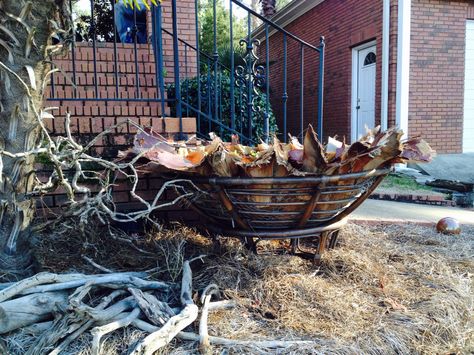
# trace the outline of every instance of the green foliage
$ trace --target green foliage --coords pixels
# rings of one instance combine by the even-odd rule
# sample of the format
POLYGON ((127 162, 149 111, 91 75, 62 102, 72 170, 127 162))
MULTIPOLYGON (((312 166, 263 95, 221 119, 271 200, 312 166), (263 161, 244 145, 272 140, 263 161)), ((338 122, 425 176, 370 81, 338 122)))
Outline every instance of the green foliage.
MULTIPOLYGON (((110 0, 94 0, 94 16, 96 40, 100 42, 112 42, 114 38, 114 26, 112 4, 110 0)), ((92 40, 90 30, 91 18, 89 10, 88 13, 84 13, 80 14, 75 21, 76 33, 76 41, 85 41, 92 40)))
POLYGON ((426 190, 434 190, 430 186, 424 185, 417 182, 415 178, 408 176, 394 173, 387 176, 381 183, 380 187, 389 189, 394 188, 401 190, 409 191, 426 190))
MULTIPOLYGON (((239 40, 247 36, 247 31, 243 20, 233 17, 233 38, 231 42, 230 37, 230 15, 228 10, 224 6, 222 0, 216 0, 216 37, 217 51, 220 57, 219 61, 224 63, 226 60, 224 58, 226 53, 230 53, 230 43, 232 42, 234 48, 239 46, 238 45, 239 40)), ((209 55, 214 54, 214 23, 213 0, 206 0, 201 7, 199 13, 199 21, 201 29, 200 34, 199 43, 201 51, 209 55)))
MULTIPOLYGON (((231 127, 231 109, 230 86, 230 77, 228 71, 218 74, 218 105, 219 121, 227 127, 231 127)), ((254 96, 254 104, 255 110, 252 114, 251 126, 252 128, 252 136, 255 141, 259 138, 264 138, 264 126, 266 106, 266 94, 257 89, 258 94, 254 96)), ((247 111, 247 103, 242 94, 246 92, 246 88, 240 89, 236 85, 234 89, 235 105, 235 130, 242 131, 244 136, 248 136, 249 127, 249 123, 247 111)), ((198 108, 198 80, 196 76, 192 78, 181 81, 181 93, 182 101, 195 108, 198 108)), ((209 92, 207 82, 208 79, 207 75, 201 75, 201 111, 207 115, 209 112, 214 113, 214 92, 213 85, 211 85, 211 92, 209 92), (209 111, 208 100, 207 100, 209 93, 211 106, 209 111)), ((231 132, 214 123, 209 124, 209 120, 201 115, 200 133, 206 135, 210 132, 215 132, 221 136, 224 140, 230 140, 231 132)), ((269 108, 269 129, 270 135, 274 135, 277 130, 276 120, 270 105, 269 108)), ((167 87, 168 98, 175 98, 175 88, 173 83, 167 87)), ((183 115, 197 116, 196 112, 187 108, 183 104, 183 115)), ((172 116, 176 115, 176 110, 175 101, 169 103, 172 116)), ((210 82, 214 84, 214 75, 210 75, 210 82)))

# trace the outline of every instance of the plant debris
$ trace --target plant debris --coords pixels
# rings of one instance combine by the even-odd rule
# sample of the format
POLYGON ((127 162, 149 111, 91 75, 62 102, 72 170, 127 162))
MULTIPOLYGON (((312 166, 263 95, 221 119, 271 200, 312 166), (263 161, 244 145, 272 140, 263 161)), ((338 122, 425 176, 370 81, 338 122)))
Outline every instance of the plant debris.
MULTIPOLYGON (((429 354, 452 353, 471 353, 474 349, 474 299, 472 270, 474 270, 474 227, 464 226, 460 236, 449 236, 438 234, 433 227, 425 227, 412 224, 402 225, 383 224, 372 226, 349 224, 342 229, 339 246, 323 254, 322 263, 317 269, 308 261, 294 256, 273 254, 280 242, 266 242, 262 244, 268 254, 258 256, 249 252, 233 239, 221 239, 219 246, 190 228, 182 227, 151 233, 145 237, 129 236, 139 249, 156 254, 153 258, 116 239, 111 239, 102 231, 86 230, 87 238, 76 232, 54 233, 54 239, 44 237, 37 245, 38 258, 44 269, 54 272, 64 271, 68 260, 68 271, 89 273, 95 269, 78 256, 78 249, 62 247, 68 243, 82 248, 80 252, 116 273, 154 268, 153 277, 170 282, 179 282, 184 261, 201 254, 208 254, 207 258, 193 266, 193 299, 198 300, 198 293, 211 284, 217 285, 222 299, 234 300, 236 307, 210 312, 208 320, 209 336, 231 339, 235 342, 230 345, 211 345, 213 353, 254 354, 275 354, 276 350, 252 346, 252 342, 261 342, 268 339, 311 340, 311 345, 301 344, 278 350, 278 354, 351 354, 356 353, 373 354, 416 353, 429 354), (243 339, 251 343, 238 343, 243 339)), ((103 354, 123 353, 146 336, 148 333, 129 325, 106 336, 101 345, 103 354)), ((2 337, 6 347, 5 353, 16 355, 26 353, 39 336, 19 330, 2 337)), ((197 341, 176 339, 157 354, 199 354, 197 341)), ((60 354, 90 355, 92 336, 85 332, 60 354)), ((187 332, 198 330, 198 324, 187 327, 187 332)))
POLYGON ((274 136, 272 144, 261 143, 253 147, 241 145, 235 137, 231 142, 223 142, 217 135, 211 134, 212 141, 201 140, 194 137, 187 141, 170 141, 151 130, 137 133, 134 140, 134 146, 126 151, 119 152, 119 159, 129 159, 139 156, 144 164, 142 168, 146 171, 176 171, 204 176, 241 177, 281 177, 293 175, 330 175, 361 172, 381 168, 385 168, 397 163, 418 162, 430 162, 435 153, 425 140, 418 137, 402 140, 403 131, 393 128, 381 133, 380 126, 368 131, 366 135, 350 145, 331 137, 325 146, 320 142, 312 126, 309 125, 302 144, 294 137, 290 135, 290 143, 282 143, 274 136))

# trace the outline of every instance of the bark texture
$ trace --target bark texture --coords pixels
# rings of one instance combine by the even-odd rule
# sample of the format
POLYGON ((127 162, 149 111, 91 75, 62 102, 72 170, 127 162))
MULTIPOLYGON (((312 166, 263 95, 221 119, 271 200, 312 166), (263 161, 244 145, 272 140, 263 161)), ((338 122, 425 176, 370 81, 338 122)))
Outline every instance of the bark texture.
POLYGON ((34 162, 35 154, 18 155, 33 150, 41 140, 40 114, 43 100, 43 79, 51 67, 47 61, 50 49, 50 35, 64 25, 64 22, 56 20, 65 18, 65 2, 59 0, 27 1, 0 1, 0 171, 0 269, 7 279, 18 279, 33 273, 31 256, 29 252, 30 226, 34 213, 35 202, 30 195, 35 181, 34 162))

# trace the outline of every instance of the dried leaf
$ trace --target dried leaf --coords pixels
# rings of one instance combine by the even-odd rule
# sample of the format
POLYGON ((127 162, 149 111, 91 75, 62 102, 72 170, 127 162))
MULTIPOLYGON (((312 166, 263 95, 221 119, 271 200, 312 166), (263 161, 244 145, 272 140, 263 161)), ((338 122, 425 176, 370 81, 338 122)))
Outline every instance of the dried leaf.
POLYGON ((166 138, 155 132, 151 130, 146 131, 141 129, 135 136, 134 141, 134 147, 139 153, 145 150, 154 149, 159 149, 160 151, 175 152, 175 148, 170 145, 166 139, 166 138))
POLYGON ((293 168, 289 162, 289 160, 288 149, 286 149, 287 145, 282 144, 278 139, 277 137, 274 137, 273 145, 277 166, 282 166, 288 171, 286 172, 290 172, 294 169, 293 168))
POLYGON ((28 113, 30 112, 30 99, 28 95, 27 94, 23 94, 21 102, 22 102, 22 110, 28 113))
POLYGON ((8 138, 11 142, 15 141, 17 134, 18 123, 22 117, 19 104, 16 104, 10 115, 8 133, 8 138))
POLYGON ((11 97, 13 94, 11 90, 11 81, 8 73, 7 72, 2 70, 1 72, 0 70, 0 79, 2 79, 3 80, 6 94, 11 97))
POLYGON ((30 83, 30 85, 33 90, 36 90, 36 80, 34 71, 31 65, 25 65, 25 67, 27 71, 29 77, 30 83))
MULTIPOLYGON (((381 147, 370 154, 374 158, 368 162, 363 166, 362 170, 366 171, 379 168, 383 166, 387 162, 396 157, 402 152, 402 149, 400 141, 404 133, 400 130, 393 130, 387 135, 379 143, 381 147)), ((357 172, 361 170, 356 170, 353 172, 357 172)))
POLYGON ((26 2, 21 11, 19 17, 20 19, 25 20, 31 12, 32 8, 33 5, 31 1, 27 1, 29 2, 26 2))
POLYGON ((14 64, 14 60, 13 53, 11 48, 6 42, 1 39, 0 40, 0 46, 2 46, 8 53, 8 61, 10 64, 14 64))
POLYGON ((288 152, 288 160, 293 164, 298 166, 298 167, 302 166, 304 157, 304 151, 301 149, 293 149, 288 152))
POLYGON ((28 34, 25 45, 25 57, 28 58, 31 52, 31 49, 35 46, 34 36, 36 32, 36 30, 37 29, 33 28, 28 32, 28 34))
POLYGON ((198 166, 199 165, 204 161, 205 157, 205 156, 204 152, 200 151, 191 151, 193 152, 189 152, 184 158, 191 162, 194 166, 198 166))
POLYGON ((427 142, 419 137, 415 137, 403 143, 402 153, 399 156, 409 162, 430 162, 437 153, 429 146, 427 142))
MULTIPOLYGON (((377 128, 370 131, 360 140, 347 147, 345 143, 331 137, 324 148, 318 140, 313 129, 310 125, 305 136, 304 144, 302 146, 295 137, 290 136, 291 143, 283 144, 275 136, 272 145, 263 142, 255 147, 244 146, 235 139, 232 143, 225 143, 211 132, 212 141, 201 141, 195 137, 185 142, 170 142, 160 135, 150 130, 136 134, 133 149, 120 153, 121 158, 139 155, 151 162, 149 170, 160 171, 173 170, 208 176, 214 175, 226 177, 278 177, 292 175, 305 175, 312 173, 329 175, 339 173, 352 173, 384 167, 399 161, 413 160, 428 161, 433 153, 428 144, 420 138, 414 138, 401 144, 402 131, 392 128, 383 133, 377 128)), ((264 196, 249 197, 254 201, 265 202, 268 198, 264 196)), ((342 192, 338 198, 347 198, 342 192)))
POLYGON ((1 30, 9 36, 14 43, 15 46, 19 47, 20 45, 20 43, 16 36, 10 30, 4 26, 0 24, 0 30, 1 30))
POLYGON ((3 185, 4 182, 3 177, 4 173, 3 175, 3 159, 1 153, 0 156, 0 185, 3 185))
POLYGON ((303 170, 307 172, 316 173, 324 171, 328 162, 325 157, 324 148, 318 139, 316 133, 310 124, 305 134, 303 146, 304 146, 303 161, 303 170))
POLYGON ((54 119, 54 116, 51 114, 45 111, 41 111, 40 115, 41 119, 54 119))
POLYGON ((179 156, 179 155, 175 154, 165 151, 154 151, 147 155, 151 160, 156 162, 170 169, 175 170, 187 170, 194 167, 196 166, 191 162, 185 158, 179 156))
POLYGON ((372 143, 374 142, 375 138, 380 132, 381 127, 379 125, 370 130, 366 125, 366 134, 359 139, 357 140, 361 142, 372 143))
POLYGON ((29 33, 31 29, 29 25, 21 18, 10 13, 6 12, 5 13, 6 15, 12 19, 16 21, 22 25, 28 33, 29 33))
POLYGON ((216 175, 224 177, 228 177, 237 176, 239 171, 239 167, 237 166, 233 157, 227 152, 223 149, 219 149, 209 156, 208 161, 213 171, 216 175))

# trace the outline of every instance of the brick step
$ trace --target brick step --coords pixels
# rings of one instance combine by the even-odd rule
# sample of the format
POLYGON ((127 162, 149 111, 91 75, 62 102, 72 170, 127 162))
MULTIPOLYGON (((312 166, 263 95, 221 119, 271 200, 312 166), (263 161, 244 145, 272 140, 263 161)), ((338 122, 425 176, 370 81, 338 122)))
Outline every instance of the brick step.
MULTIPOLYGON (((161 102, 153 101, 154 102, 146 101, 108 101, 76 101, 50 100, 45 103, 46 106, 58 108, 50 112, 56 116, 64 116, 69 113, 73 116, 109 116, 113 117, 122 116, 150 116, 154 117, 162 115, 161 111, 161 102)), ((165 115, 169 115, 170 113, 167 103, 165 106, 165 115)))
MULTIPOLYGON (((72 117, 71 122, 71 129, 73 133, 92 135, 98 134, 115 125, 129 120, 143 127, 152 128, 155 132, 165 134, 175 134, 179 132, 179 118, 175 117, 168 117, 164 118, 153 116, 120 116, 112 117, 90 116, 82 116, 80 117, 72 117)), ((65 134, 64 126, 65 118, 59 116, 54 118, 45 119, 46 126, 54 134, 65 134)), ((183 133, 188 134, 196 134, 196 117, 182 117, 182 125, 183 133)), ((131 124, 125 123, 115 130, 114 134, 133 134, 137 132, 137 128, 131 124)))

